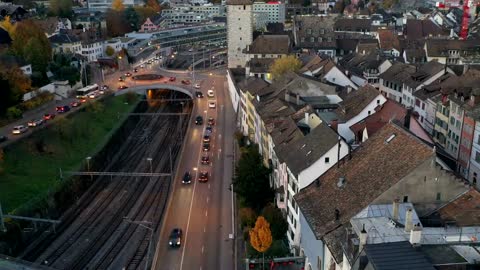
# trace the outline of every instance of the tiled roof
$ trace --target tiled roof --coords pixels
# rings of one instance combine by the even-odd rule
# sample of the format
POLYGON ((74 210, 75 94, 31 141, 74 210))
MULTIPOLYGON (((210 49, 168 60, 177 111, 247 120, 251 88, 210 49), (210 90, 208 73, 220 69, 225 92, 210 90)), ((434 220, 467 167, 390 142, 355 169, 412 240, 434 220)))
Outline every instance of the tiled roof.
POLYGON ((334 26, 335 31, 352 31, 359 32, 370 31, 372 23, 371 19, 341 18, 340 18, 335 21, 334 26))
POLYGON ((253 1, 249 0, 227 0, 227 5, 250 5, 254 2, 253 1))
POLYGON ((460 55, 464 55, 463 51, 469 54, 478 54, 480 48, 479 44, 477 40, 448 40, 432 39, 426 41, 426 50, 427 56, 432 57, 448 57, 448 50, 457 50, 461 51, 460 55))
POLYGON ((397 242, 377 244, 370 244, 366 245, 364 250, 368 259, 369 264, 376 270, 436 270, 419 249, 415 249, 408 241, 403 241, 401 242, 397 242))
POLYGON ((340 119, 338 120, 347 121, 359 114, 363 109, 377 97, 380 95, 380 92, 371 85, 368 84, 362 87, 357 90, 353 91, 347 95, 347 97, 339 104, 339 108, 335 110, 335 111, 340 119))
POLYGON ((408 39, 420 39, 431 36, 438 36, 444 34, 445 34, 441 28, 431 21, 429 20, 424 20, 408 19, 407 22, 405 29, 405 34, 408 39))
POLYGON ((297 175, 310 166, 320 158, 339 142, 337 133, 324 123, 322 123, 305 136, 290 143, 285 145, 276 146, 275 151, 280 161, 285 162, 293 174, 297 175))
POLYGON ((255 73, 268 73, 269 70, 271 65, 272 65, 275 60, 276 59, 270 58, 252 58, 249 62, 248 64, 250 68, 250 72, 255 73))
POLYGON ((59 20, 58 17, 48 17, 44 19, 38 19, 34 20, 35 24, 37 24, 45 33, 52 34, 54 33, 58 25, 59 20))
POLYGON ((294 197, 317 239, 321 238, 341 225, 348 223, 350 219, 386 191, 396 184, 421 164, 435 156, 434 150, 412 134, 393 123, 389 123, 351 153, 351 157, 346 157, 318 178, 319 186, 313 184, 303 189, 294 197), (340 179, 344 179, 343 185, 339 185, 340 179))
POLYGON ((436 61, 431 61, 424 64, 418 68, 413 65, 406 64, 398 62, 393 64, 391 67, 379 76, 381 78, 388 81, 400 84, 405 84, 413 88, 415 88, 433 76, 444 70, 445 66, 441 64, 436 61))
POLYGON ((55 35, 54 35, 49 38, 50 42, 56 44, 64 44, 80 42, 80 40, 74 35, 72 35, 68 33, 60 33, 55 35))
POLYGON ((360 39, 358 43, 356 49, 358 53, 367 54, 376 52, 379 47, 377 40, 371 39, 360 39))
POLYGON ((363 77, 363 72, 372 69, 377 69, 387 58, 385 57, 377 51, 367 54, 353 53, 345 56, 339 61, 339 65, 353 73, 363 77))
POLYGON ((248 91, 252 96, 256 96, 257 92, 264 88, 268 86, 268 83, 262 79, 254 77, 249 77, 249 78, 243 81, 238 84, 239 88, 243 91, 248 91))
POLYGON ((297 47, 308 48, 317 48, 336 49, 336 43, 334 29, 335 16, 331 15, 325 16, 315 16, 296 16, 294 19, 295 34, 296 38, 295 42, 297 47), (315 39, 312 43, 311 38, 315 39), (320 43, 319 38, 322 38, 320 43))
POLYGON ((304 136, 296 124, 294 120, 290 117, 286 117, 284 118, 277 118, 273 121, 266 125, 266 129, 267 129, 271 136, 275 146, 279 146, 281 145, 290 143, 290 142, 301 138, 304 136))
POLYGON ((461 227, 468 226, 478 226, 480 223, 480 210, 478 207, 480 204, 480 193, 472 187, 469 191, 463 194, 459 197, 445 206, 438 210, 438 212, 442 220, 446 221, 455 222, 457 226, 461 227))
POLYGON ((252 54, 288 54, 290 50, 290 39, 288 35, 261 35, 256 38, 248 48, 247 53, 252 54))
POLYGON ((388 50, 395 49, 401 52, 401 50, 399 42, 398 37, 393 30, 385 29, 379 29, 377 32, 380 45, 380 48, 384 50, 388 50))

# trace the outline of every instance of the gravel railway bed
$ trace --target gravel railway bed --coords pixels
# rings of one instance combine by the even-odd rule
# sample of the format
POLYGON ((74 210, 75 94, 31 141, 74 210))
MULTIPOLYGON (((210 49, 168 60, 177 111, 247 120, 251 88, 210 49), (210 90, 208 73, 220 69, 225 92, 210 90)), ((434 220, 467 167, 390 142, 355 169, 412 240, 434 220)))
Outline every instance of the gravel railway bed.
MULTIPOLYGON (((163 214, 172 177, 145 177, 103 176, 97 178, 92 186, 62 218, 62 222, 57 229, 57 233, 46 232, 34 241, 23 253, 23 259, 32 261, 58 269, 138 269, 146 266, 148 249, 151 233, 145 228, 125 221, 126 216, 131 220, 152 222, 146 226, 150 226, 156 233, 163 214)), ((174 164, 182 143, 175 134, 185 133, 192 107, 190 101, 186 106, 178 104, 162 104, 148 108, 148 113, 178 112, 182 110, 189 114, 180 116, 139 116, 135 127, 122 144, 106 169, 127 172, 143 172, 170 173, 170 163, 169 146, 174 164), (151 163, 147 162, 147 157, 152 158, 151 163)), ((172 92, 172 98, 179 94, 172 92)))

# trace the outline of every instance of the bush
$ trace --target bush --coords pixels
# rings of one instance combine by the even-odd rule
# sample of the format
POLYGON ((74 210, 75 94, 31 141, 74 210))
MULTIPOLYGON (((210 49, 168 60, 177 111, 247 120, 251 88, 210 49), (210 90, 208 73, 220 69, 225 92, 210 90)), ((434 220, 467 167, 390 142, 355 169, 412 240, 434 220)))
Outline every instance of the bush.
POLYGON ((240 208, 239 213, 239 215, 241 223, 242 228, 247 227, 252 227, 256 224, 255 223, 257 216, 253 209, 246 207, 244 208, 240 208))
POLYGON ((18 119, 22 117, 22 110, 21 110, 16 106, 12 106, 14 107, 9 107, 6 114, 8 119, 14 120, 12 119, 18 119))

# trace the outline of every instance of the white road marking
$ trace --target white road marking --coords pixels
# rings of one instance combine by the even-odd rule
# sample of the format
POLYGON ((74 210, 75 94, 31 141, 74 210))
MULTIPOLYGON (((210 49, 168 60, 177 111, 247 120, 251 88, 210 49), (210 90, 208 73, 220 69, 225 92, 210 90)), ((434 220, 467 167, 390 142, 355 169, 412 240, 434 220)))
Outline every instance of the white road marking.
POLYGON ((208 189, 210 189, 210 184, 208 184, 208 189))
POLYGON ((207 218, 208 214, 208 210, 205 211, 205 215, 207 218))
POLYGON ((206 231, 206 227, 204 227, 204 234, 206 231))
POLYGON ((202 255, 204 252, 204 246, 202 244, 202 255))
POLYGON ((207 204, 209 201, 209 197, 207 195, 207 204))

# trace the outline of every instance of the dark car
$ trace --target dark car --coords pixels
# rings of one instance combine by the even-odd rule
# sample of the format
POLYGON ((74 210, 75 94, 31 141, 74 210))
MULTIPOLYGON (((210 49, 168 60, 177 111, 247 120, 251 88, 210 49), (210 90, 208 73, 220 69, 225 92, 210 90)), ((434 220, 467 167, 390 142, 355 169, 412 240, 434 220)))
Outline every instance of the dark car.
POLYGON ((213 127, 211 125, 207 125, 206 130, 207 132, 211 133, 213 131, 213 127))
POLYGON ((190 81, 188 80, 182 80, 181 83, 186 85, 190 85, 190 81))
POLYGON ((75 101, 73 102, 71 102, 70 105, 72 107, 77 107, 81 105, 81 102, 75 101))
POLYGON ((210 141, 210 135, 206 134, 205 136, 204 134, 203 141, 204 142, 209 143, 210 141))
POLYGON ((68 106, 57 106, 56 108, 56 112, 59 113, 64 113, 70 111, 70 107, 68 106))
POLYGON ((119 77, 118 81, 123 82, 124 80, 124 78, 123 77, 119 77))
POLYGON ((204 165, 208 165, 210 162, 209 157, 207 154, 206 156, 202 156, 201 160, 201 164, 204 165))
POLYGON ((129 88, 125 85, 121 85, 123 86, 119 86, 118 89, 124 89, 129 88))
POLYGON ((196 117, 195 122, 196 125, 202 125, 203 123, 203 117, 199 115, 199 116, 196 117))
POLYGON ((215 121, 213 117, 209 117, 208 121, 208 125, 211 126, 215 125, 215 121))
MULTIPOLYGON (((176 81, 176 77, 171 77, 170 76, 169 81, 174 82, 172 81, 176 81)), ((183 81, 182 80, 182 82, 183 82, 183 81)))
POLYGON ((133 72, 135 73, 138 72, 138 68, 134 68, 133 72))
POLYGON ((129 72, 128 72, 124 74, 126 75, 124 76, 129 77, 133 75, 129 72))
POLYGON ((55 118, 55 114, 51 114, 47 113, 49 114, 44 114, 43 118, 45 121, 50 120, 55 118))
POLYGON ((204 143, 203 145, 203 149, 202 147, 203 151, 209 151, 210 149, 210 144, 208 143, 204 143))
POLYGON ((191 178, 192 180, 191 174, 189 172, 185 172, 185 173, 182 179, 182 183, 185 184, 190 184, 191 182, 191 178))
POLYGON ((199 98, 203 98, 204 96, 202 92, 198 91, 196 91, 195 94, 196 97, 199 98))
POLYGON ((208 172, 204 171, 205 172, 200 172, 199 175, 199 179, 197 179, 201 182, 207 182, 208 180, 208 172))
POLYGON ((179 228, 174 228, 171 233, 169 239, 169 246, 172 247, 179 247, 181 244, 182 230, 179 228))
POLYGON ((7 141, 8 139, 6 136, 0 135, 0 143, 7 141))

